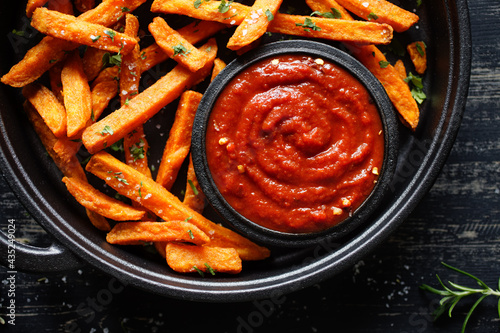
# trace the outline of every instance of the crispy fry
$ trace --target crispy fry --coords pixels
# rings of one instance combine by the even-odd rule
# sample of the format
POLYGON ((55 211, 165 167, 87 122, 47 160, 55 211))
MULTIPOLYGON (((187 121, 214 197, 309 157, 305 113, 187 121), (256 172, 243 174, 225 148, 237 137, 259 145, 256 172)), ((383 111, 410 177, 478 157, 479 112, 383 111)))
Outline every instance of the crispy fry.
POLYGON ((401 79, 406 79, 407 75, 406 68, 403 61, 400 59, 398 60, 397 60, 394 66, 394 68, 398 73, 401 79))
MULTIPOLYGON (((176 31, 180 34, 190 43, 193 45, 206 39, 212 36, 226 27, 226 26, 218 22, 206 21, 200 21, 196 22, 193 22, 176 31)), ((150 69, 169 58, 169 56, 155 43, 141 50, 141 71, 144 72, 150 69)))
POLYGON ((195 225, 208 235, 211 239, 211 245, 221 247, 231 247, 236 248, 242 260, 260 260, 268 257, 270 253, 268 249, 259 246, 240 235, 220 225, 214 223, 195 211, 186 206, 176 197, 159 184, 118 160, 106 152, 102 151, 95 154, 90 160, 85 169, 107 182, 107 184, 123 195, 138 202, 161 218, 166 221, 186 220, 195 225), (128 186, 113 177, 109 177, 109 172, 113 173, 120 172, 121 177, 127 181, 128 186))
POLYGON ((66 14, 70 15, 74 15, 73 6, 72 2, 69 0, 49 0, 48 3, 48 9, 60 12, 66 14))
POLYGON ((361 1, 357 0, 335 0, 341 5, 348 10, 356 15, 365 19, 388 24, 392 26, 395 31, 402 32, 407 30, 419 20, 418 16, 395 5, 385 0, 365 0, 361 1))
POLYGON ((37 8, 33 14, 31 25, 41 32, 47 35, 64 40, 105 50, 118 53, 127 54, 134 48, 137 43, 135 39, 102 25, 87 22, 80 20, 73 16, 61 13, 44 8, 37 8))
MULTIPOLYGON (((307 37, 359 43, 360 44, 387 44, 391 41, 393 29, 390 25, 370 22, 343 20, 334 20, 323 18, 276 13, 273 20, 269 23, 268 30, 270 32, 288 34, 307 37)), ((227 3, 228 11, 222 12, 218 9, 224 4, 219 1, 202 2, 198 8, 194 8, 193 4, 187 1, 179 0, 156 0, 152 6, 152 11, 173 14, 178 14, 190 16, 198 19, 216 21, 232 25, 239 25, 249 13, 251 7, 246 6, 235 2, 227 3)))
POLYGON ((171 129, 163 154, 157 175, 156 182, 162 185, 168 190, 172 187, 182 164, 189 153, 191 142, 191 135, 194 118, 203 94, 193 91, 186 91, 181 96, 174 123, 171 129))
POLYGON ((116 81, 103 81, 94 86, 92 90, 92 109, 91 120, 96 121, 99 119, 103 112, 109 104, 110 100, 115 97, 118 93, 118 85, 116 81))
POLYGON ((222 60, 220 58, 216 58, 214 61, 214 67, 212 73, 211 82, 220 72, 221 71, 226 67, 226 63, 222 60))
POLYGON ((242 271, 242 263, 236 250, 231 248, 223 248, 203 246, 196 246, 183 244, 169 243, 166 249, 166 257, 167 263, 174 271, 182 273, 199 272, 206 272, 210 274, 223 273, 236 274, 242 271))
POLYGON ((226 6, 219 1, 201 1, 200 5, 196 8, 193 6, 193 2, 182 0, 155 0, 151 7, 151 11, 169 14, 175 14, 186 15, 198 19, 206 21, 215 21, 226 24, 232 25, 236 25, 242 22, 251 8, 237 2, 225 2, 226 6), (219 10, 219 8, 224 8, 223 10, 219 10))
MULTIPOLYGON (((138 220, 142 218, 145 214, 144 210, 138 210, 120 201, 106 195, 93 187, 87 182, 77 178, 73 178, 63 177, 62 181, 65 183, 68 190, 82 206, 103 216, 117 221, 138 220)), ((108 177, 114 177, 118 179, 121 179, 119 174, 113 174, 108 177)))
POLYGON ((28 2, 26 8, 26 15, 28 18, 32 17, 34 10, 45 5, 48 1, 49 0, 28 0, 28 2))
POLYGON ((83 142, 87 149, 91 154, 96 152, 117 141, 150 118, 166 105, 176 99, 184 90, 201 81, 209 74, 217 49, 215 40, 211 40, 202 48, 210 54, 210 62, 202 69, 194 73, 179 65, 151 86, 135 97, 129 103, 93 125, 88 127, 84 132, 82 138, 83 142))
POLYGON ((184 204, 200 214, 203 212, 205 205, 205 196, 202 191, 195 173, 191 155, 189 159, 189 164, 187 174, 187 181, 185 193, 183 201, 184 204))
POLYGON ((38 112, 40 114, 44 121, 56 137, 64 137, 66 134, 66 111, 64 107, 50 90, 44 86, 38 83, 32 83, 23 88, 22 92, 24 96, 38 112))
POLYGON ((307 5, 315 11, 322 13, 332 13, 334 16, 338 14, 340 19, 353 20, 352 16, 346 11, 344 7, 340 5, 334 0, 305 0, 307 5))
POLYGON ((407 50, 414 65, 416 72, 423 75, 427 67, 427 60, 426 47, 424 43, 419 41, 411 43, 407 46, 407 50))
POLYGON ((345 42, 353 42, 359 44, 389 44, 392 38, 392 29, 390 25, 368 22, 344 20, 339 20, 323 18, 283 14, 275 15, 275 19, 269 23, 268 31, 278 33, 315 38, 321 38, 345 42))
POLYGON ((82 59, 84 71, 89 81, 93 81, 100 74, 103 69, 103 61, 102 61, 104 54, 108 51, 90 47, 88 47, 85 51, 82 59))
MULTIPOLYGON (((2 77, 1 81, 6 84, 16 87, 22 87, 36 80, 56 63, 64 59, 67 52, 76 49, 79 45, 74 43, 47 36, 38 44, 27 52, 24 58, 17 64, 12 67, 9 72, 2 77)), ((93 9, 79 16, 78 19, 88 22, 91 22, 105 26, 109 26, 114 24, 119 20, 122 15, 122 8, 126 8, 132 11, 147 0, 109 0, 103 2, 93 9)))
POLYGON ((107 234, 106 239, 110 244, 131 245, 141 244, 145 242, 188 242, 199 245, 205 244, 210 242, 210 238, 202 231, 191 223, 184 221, 158 222, 144 221, 146 222, 124 222, 116 224, 111 231, 107 234))
POLYGON ((61 104, 64 104, 64 100, 63 96, 62 87, 61 74, 64 63, 58 63, 49 70, 49 76, 50 86, 53 93, 61 104))
POLYGON ((391 101, 399 113, 413 130, 417 127, 419 119, 419 111, 418 106, 412 96, 408 85, 403 80, 393 66, 387 63, 385 56, 375 47, 371 45, 361 47, 351 46, 348 45, 355 57, 367 67, 383 85, 391 101), (387 66, 383 66, 380 64, 387 64, 387 66))
POLYGON ((93 88, 97 85, 102 82, 106 82, 113 81, 117 84, 118 84, 119 78, 119 73, 120 67, 116 66, 111 66, 113 67, 108 67, 102 70, 92 83, 91 87, 93 88))
MULTIPOLYGON (((141 71, 140 68, 141 63, 140 58, 140 49, 138 43, 131 52, 122 56, 121 69, 119 73, 120 77, 120 97, 121 105, 127 104, 129 100, 136 96, 139 92, 140 75, 141 71)), ((136 39, 139 28, 139 23, 138 18, 131 14, 126 14, 126 21, 125 34, 130 37, 136 39)))
POLYGON ((90 119, 92 110, 92 102, 91 91, 87 79, 83 70, 81 59, 77 51, 73 51, 68 57, 62 71, 61 76, 64 98, 64 104, 66 109, 67 121, 67 136, 71 138, 76 136, 80 131, 84 129, 90 119))
POLYGON ((278 10, 283 0, 256 0, 242 22, 236 29, 234 33, 228 42, 227 47, 232 50, 237 50, 252 43, 261 37, 266 31, 270 21, 272 21, 278 10))
POLYGON ((74 0, 74 4, 78 11, 83 12, 85 12, 95 7, 95 0, 74 0))
POLYGON ((196 48, 180 34, 169 26, 165 20, 157 16, 149 26, 149 30, 155 39, 156 43, 162 48, 163 52, 181 64, 182 64, 188 68, 193 72, 195 72, 203 67, 208 60, 208 56, 206 52, 201 51, 196 48))

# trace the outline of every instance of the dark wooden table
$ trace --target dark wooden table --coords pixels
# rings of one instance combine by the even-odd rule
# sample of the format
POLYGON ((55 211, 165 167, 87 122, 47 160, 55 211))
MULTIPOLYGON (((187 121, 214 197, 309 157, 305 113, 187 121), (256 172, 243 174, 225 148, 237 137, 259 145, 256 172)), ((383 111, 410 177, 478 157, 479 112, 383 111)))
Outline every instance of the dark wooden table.
MULTIPOLYGON (((422 282, 437 285, 435 274, 454 281, 470 282, 440 266, 441 260, 475 274, 492 286, 497 287, 500 274, 500 2, 496 0, 475 0, 469 2, 473 44, 472 75, 467 105, 462 125, 449 159, 432 189, 410 216, 385 243, 350 269, 324 282, 282 297, 279 306, 271 306, 265 301, 230 304, 203 304, 174 300, 150 294, 131 287, 122 287, 115 279, 86 265, 77 271, 50 275, 17 273, 15 326, 3 324, 0 329, 9 332, 213 332, 330 332, 337 326, 343 332, 459 332, 466 313, 475 300, 464 299, 455 309, 451 319, 445 316, 434 323, 430 315, 437 306, 438 297, 418 290, 422 282)), ((50 244, 50 239, 23 208, 2 178, 0 184, 0 217, 4 229, 8 219, 16 219, 16 235, 38 245, 50 244)), ((492 296, 479 306, 469 321, 467 332, 500 332, 496 300, 492 296)), ((0 317, 8 320, 9 285, 7 270, 0 267, 2 282, 0 286, 0 317)))

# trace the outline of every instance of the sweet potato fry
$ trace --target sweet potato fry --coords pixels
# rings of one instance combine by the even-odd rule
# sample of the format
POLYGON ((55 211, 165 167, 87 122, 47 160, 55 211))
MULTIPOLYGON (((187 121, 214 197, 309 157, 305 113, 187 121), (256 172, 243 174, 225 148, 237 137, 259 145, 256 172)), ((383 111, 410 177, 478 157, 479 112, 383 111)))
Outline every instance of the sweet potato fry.
POLYGON ((63 88, 64 100, 64 104, 66 109, 67 121, 67 135, 69 138, 74 137, 82 130, 84 129, 91 117, 92 107, 92 102, 91 91, 87 79, 83 70, 81 59, 77 51, 73 51, 68 57, 63 68, 61 75, 61 79, 63 88))
POLYGON ((105 231, 107 232, 111 230, 111 227, 109 223, 105 217, 99 214, 88 209, 86 209, 86 213, 93 226, 97 228, 98 230, 105 231))
POLYGON ((176 31, 169 26, 165 20, 157 16, 149 26, 149 30, 153 36, 157 44, 162 48, 163 52, 173 59, 187 67, 193 72, 195 72, 204 66, 208 60, 208 56, 206 52, 201 51, 196 48, 176 31))
POLYGON ((419 41, 411 43, 407 46, 407 50, 414 65, 416 72, 423 75, 427 67, 427 60, 426 47, 424 43, 419 41))
POLYGON ((220 1, 202 1, 198 7, 194 7, 192 1, 178 0, 155 0, 151 7, 151 12, 158 12, 168 14, 177 14, 189 16, 198 19, 206 21, 215 21, 226 24, 232 25, 236 25, 242 22, 251 8, 237 2, 225 2, 224 4, 220 1))
POLYGON ((344 19, 349 20, 353 20, 352 16, 346 11, 344 7, 340 5, 334 0, 306 0, 306 4, 315 11, 323 14, 327 13, 331 13, 334 18, 344 19))
POLYGON ((44 8, 37 8, 33 14, 31 25, 41 32, 47 35, 64 40, 105 50, 118 53, 127 54, 134 48, 137 43, 135 39, 102 25, 87 22, 80 20, 73 16, 61 13, 44 8))
POLYGON ((250 44, 261 37, 266 32, 269 22, 273 20, 283 0, 256 0, 243 20, 237 28, 227 43, 227 47, 232 50, 237 50, 250 44))
POLYGON ((236 274, 242 271, 242 263, 235 249, 203 246, 196 246, 183 244, 169 243, 166 249, 166 257, 167 263, 174 271, 182 273, 199 272, 208 273, 213 275, 217 273, 223 273, 236 274))
POLYGON ((130 100, 129 105, 125 105, 98 122, 87 128, 84 132, 82 138, 84 144, 88 151, 92 154, 112 144, 155 115, 160 109, 180 96, 183 91, 193 85, 203 80, 210 72, 217 50, 215 40, 210 40, 202 49, 210 54, 210 60, 205 67, 194 73, 178 64, 172 71, 168 73, 151 86, 130 100))
POLYGON ((144 221, 146 222, 124 222, 116 224, 106 237, 107 242, 112 244, 127 245, 137 245, 146 242, 187 242, 199 245, 205 244, 210 242, 210 238, 205 233, 195 226, 188 222, 184 221, 158 222, 144 221))
MULTIPOLYGON (((226 26, 218 22, 206 21, 196 21, 198 22, 193 22, 176 31, 184 37, 187 41, 193 45, 206 39, 212 36, 226 27, 226 26)), ((141 50, 141 71, 144 72, 150 69, 169 58, 169 56, 155 43, 141 50)))
POLYGON ((85 12, 95 7, 95 0, 74 0, 74 4, 78 11, 83 12, 85 12))
POLYGON ((221 71, 226 67, 226 63, 222 60, 220 58, 216 58, 214 61, 214 65, 212 73, 211 82, 220 72, 221 71))
MULTIPOLYGON (((2 77, 1 81, 6 84, 16 87, 22 87, 36 80, 56 63, 64 59, 67 52, 75 49, 80 45, 48 36, 46 36, 41 42, 27 52, 24 58, 17 64, 12 67, 9 72, 2 77)), ((110 26, 116 23, 123 14, 123 8, 127 8, 131 12, 147 0, 108 0, 101 3, 95 8, 79 16, 78 19, 88 22, 91 22, 105 26, 110 26)))
POLYGON ((48 3, 48 9, 60 12, 66 14, 70 15, 74 15, 73 5, 71 1, 69 0, 49 0, 48 3))
MULTIPOLYGON (((81 205, 103 216, 114 220, 121 221, 140 220, 145 214, 144 210, 138 210, 120 201, 106 195, 93 187, 87 182, 77 178, 73 178, 63 177, 62 181, 65 183, 68 190, 81 205)), ((121 179, 119 174, 113 174, 109 176, 121 179)))
POLYGON ((270 255, 269 250, 254 243, 240 235, 218 224, 212 222, 202 215, 184 205, 178 198, 168 191, 162 186, 144 175, 123 163, 104 151, 100 151, 92 157, 86 167, 87 171, 92 173, 103 180, 110 186, 123 195, 138 202, 161 218, 166 221, 173 221, 189 219, 189 222, 195 225, 208 235, 211 239, 211 245, 217 247, 236 248, 242 260, 258 260, 266 258, 270 255), (115 178, 108 176, 119 171, 121 178, 127 181, 127 185, 115 178))
MULTIPOLYGON (((129 100, 136 96, 139 92, 140 74, 141 72, 140 67, 141 63, 140 56, 140 49, 138 43, 131 52, 122 56, 121 69, 119 72, 120 78, 120 97, 121 105, 127 104, 129 100)), ((126 18, 125 35, 138 40, 137 35, 139 28, 139 22, 136 16, 127 13, 126 18)))
POLYGON ((344 20, 338 20, 326 18, 313 17, 283 14, 275 15, 274 20, 270 22, 268 29, 270 32, 294 35, 315 38, 320 38, 345 42, 351 42, 359 44, 389 44, 392 38, 393 29, 388 25, 369 22, 344 20))
POLYGON ((49 78, 51 90, 56 97, 59 102, 63 105, 64 101, 62 87, 61 74, 64 63, 61 62, 50 68, 49 73, 49 78))
POLYGON ((92 110, 91 119, 93 122, 98 120, 106 108, 109 104, 110 100, 115 97, 118 93, 118 83, 115 81, 102 81, 93 87, 91 94, 92 96, 92 110))
POLYGON ((375 47, 371 45, 360 47, 348 45, 356 58, 371 71, 383 85, 391 101, 399 113, 413 130, 417 127, 419 119, 419 108, 412 96, 409 87, 390 63, 389 65, 384 55, 375 47))
POLYGON ((66 133, 66 111, 64 107, 50 89, 38 83, 32 83, 24 87, 22 91, 23 95, 39 113, 47 125, 56 137, 65 137, 66 133))
POLYGON ((365 0, 361 1, 357 0, 335 0, 341 5, 348 10, 361 18, 391 25, 395 31, 402 32, 407 30, 419 20, 418 16, 395 5, 394 4, 384 0, 365 0))
POLYGON ((174 123, 171 129, 163 154, 157 175, 156 182, 162 185, 168 190, 172 187, 182 164, 189 153, 191 142, 191 135, 194 118, 200 101, 202 97, 201 93, 188 90, 181 95, 174 123))
POLYGON ((43 6, 49 1, 47 0, 28 0, 28 2, 26 8, 26 16, 29 18, 31 18, 35 9, 43 6))
POLYGON ((183 200, 183 204, 189 207, 195 211, 201 214, 203 212, 205 205, 205 196, 202 191, 195 173, 193 163, 190 155, 187 176, 187 181, 184 198, 183 200))
MULTIPOLYGON (((380 24, 372 22, 368 22, 344 20, 333 20, 325 18, 283 14, 277 13, 269 24, 268 29, 269 32, 280 33, 315 38, 322 38, 332 40, 352 42, 363 44, 388 44, 392 38, 392 27, 386 24, 380 24)), ((232 25, 239 25, 249 13, 250 7, 234 2, 230 3, 226 2, 227 7, 227 11, 222 11, 218 8, 225 5, 220 1, 202 2, 198 8, 194 8, 192 3, 181 0, 156 0, 152 6, 152 11, 165 13, 187 15, 198 19, 216 21, 232 25)))
POLYGON ((102 70, 92 83, 91 88, 95 88, 95 86, 102 82, 106 82, 113 81, 117 84, 118 84, 120 67, 116 66, 111 66, 113 67, 108 67, 102 70))

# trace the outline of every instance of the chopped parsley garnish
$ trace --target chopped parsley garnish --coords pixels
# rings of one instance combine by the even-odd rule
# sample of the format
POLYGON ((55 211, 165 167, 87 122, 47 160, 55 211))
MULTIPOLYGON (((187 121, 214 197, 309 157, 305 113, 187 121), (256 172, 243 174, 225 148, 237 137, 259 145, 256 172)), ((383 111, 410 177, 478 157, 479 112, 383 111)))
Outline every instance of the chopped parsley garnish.
POLYGON ((425 54, 425 52, 423 48, 421 47, 426 47, 424 43, 422 42, 417 42, 416 45, 416 49, 419 54, 423 57, 425 54))
POLYGON ((215 271, 208 263, 204 263, 204 264, 208 271, 211 275, 215 275, 215 271))
POLYGON ((231 5, 233 1, 228 1, 222 0, 219 6, 218 7, 218 11, 221 13, 225 13, 229 10, 231 5))
POLYGON ((147 52, 143 51, 140 56, 142 60, 145 60, 147 58, 146 53, 147 52))
POLYGON ((371 12, 367 17, 368 20, 377 20, 378 18, 378 17, 375 13, 371 12))
POLYGON ((321 31, 321 28, 316 25, 309 17, 306 17, 304 21, 304 23, 296 23, 296 26, 301 26, 303 27, 305 31, 311 31, 308 29, 312 29, 314 31, 321 31))
POLYGON ((138 191, 139 197, 142 198, 142 191, 143 183, 141 180, 140 185, 140 187, 138 191))
POLYGON ((387 68, 390 64, 388 61, 379 61, 380 68, 387 68))
POLYGON ((183 56, 187 55, 192 51, 190 51, 181 43, 177 45, 172 47, 174 51, 173 57, 174 55, 174 57, 178 55, 183 56))
POLYGON ((422 4, 422 0, 417 0, 417 7, 418 7, 422 4))
POLYGON ((331 12, 325 12, 315 11, 309 16, 313 16, 315 15, 320 16, 326 18, 334 19, 338 19, 342 18, 341 12, 335 8, 331 8, 331 12))
POLYGON ((48 63, 52 64, 58 61, 54 59, 52 59, 48 61, 50 62, 48 63))
POLYGON ((106 134, 113 135, 114 133, 112 129, 109 125, 105 125, 102 131, 98 132, 100 134, 104 136, 106 134))
POLYGON ((103 32, 110 37, 113 42, 114 40, 115 35, 116 37, 116 32, 115 32, 112 30, 107 30, 103 32))
POLYGON ((195 1, 194 2, 194 6, 197 10, 199 8, 202 3, 202 0, 197 0, 195 1))
POLYGON ((93 107, 91 110, 91 119, 94 123, 95 119, 95 115, 93 107))
POLYGON ((99 36, 91 36, 92 43, 93 42, 97 42, 101 37, 101 35, 97 35, 99 36))
POLYGON ((194 239, 194 236, 191 230, 189 228, 188 233, 191 239, 194 239))
POLYGON ((144 142, 141 138, 140 141, 136 143, 129 148, 130 153, 134 158, 134 162, 138 160, 139 159, 143 159, 145 156, 144 146, 144 142))
POLYGON ((192 190, 195 196, 196 194, 196 197, 199 193, 199 192, 196 187, 193 183, 191 179, 190 180, 189 178, 188 183, 192 190))
POLYGON ((130 9, 126 7, 121 7, 122 12, 130 12, 130 9))
POLYGON ((120 152, 124 151, 123 146, 123 139, 120 139, 120 140, 116 142, 110 146, 111 149, 116 152, 120 152))
POLYGON ((114 174, 114 178, 118 180, 120 182, 124 183, 125 185, 129 185, 128 181, 124 178, 120 176, 122 176, 122 172, 117 172, 114 174))
POLYGON ((269 22, 273 20, 274 18, 274 16, 272 12, 268 9, 265 12, 265 14, 267 18, 267 19, 269 22))
POLYGON ((128 106, 130 101, 131 100, 127 97, 125 102, 123 103, 127 106, 128 106))
POLYGON ((423 87, 422 78, 418 76, 413 74, 410 72, 405 80, 407 83, 411 82, 412 86, 411 92, 412 96, 418 104, 422 104, 424 100, 425 100, 427 96, 426 95, 423 91, 423 87))
POLYGON ((13 28, 12 33, 18 36, 23 37, 27 34, 26 33, 25 31, 20 31, 18 30, 14 29, 13 28))
POLYGON ((122 56, 120 53, 113 55, 112 55, 108 52, 107 52, 103 55, 102 62, 104 67, 115 66, 121 66, 122 60, 122 56))
POLYGON ((195 266, 192 267, 203 277, 205 276, 203 271, 198 268, 195 266))

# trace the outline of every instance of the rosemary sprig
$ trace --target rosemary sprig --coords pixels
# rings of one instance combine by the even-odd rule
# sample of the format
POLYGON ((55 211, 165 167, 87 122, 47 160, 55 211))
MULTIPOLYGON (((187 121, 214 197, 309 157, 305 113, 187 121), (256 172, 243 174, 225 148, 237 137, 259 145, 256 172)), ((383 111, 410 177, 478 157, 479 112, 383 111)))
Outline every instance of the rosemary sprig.
POLYGON ((438 275, 436 276, 440 284, 444 290, 437 289, 425 284, 421 285, 419 289, 443 296, 439 303, 439 307, 433 312, 434 319, 438 318, 447 311, 450 318, 454 308, 462 298, 475 294, 481 295, 472 306, 467 314, 462 327, 461 332, 464 333, 468 321, 473 312, 483 299, 491 295, 499 297, 499 300, 497 308, 499 317, 500 317, 500 278, 498 282, 498 289, 494 290, 481 280, 473 275, 442 262, 445 267, 459 273, 469 277, 476 281, 480 288, 472 288, 464 286, 448 281, 449 285, 457 290, 453 290, 444 284, 438 275))

